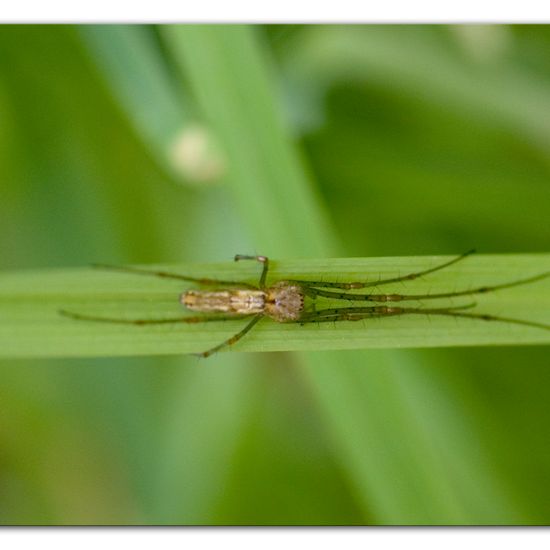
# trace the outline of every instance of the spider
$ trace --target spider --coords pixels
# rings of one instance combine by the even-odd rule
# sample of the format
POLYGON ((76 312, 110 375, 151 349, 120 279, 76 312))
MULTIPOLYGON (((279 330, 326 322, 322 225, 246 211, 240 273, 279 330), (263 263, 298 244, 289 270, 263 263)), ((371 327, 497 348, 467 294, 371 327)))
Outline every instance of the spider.
POLYGON ((238 332, 214 347, 196 355, 205 358, 225 347, 235 344, 244 336, 264 317, 268 317, 279 323, 297 323, 301 325, 314 322, 348 321, 414 314, 449 316, 518 324, 550 330, 550 325, 535 322, 479 313, 460 311, 474 307, 475 303, 457 306, 427 308, 406 306, 380 305, 338 307, 316 310, 307 310, 304 304, 307 297, 313 301, 318 297, 357 302, 392 303, 408 300, 425 300, 466 296, 485 293, 530 283, 549 277, 550 272, 502 284, 480 287, 468 290, 428 294, 359 294, 351 291, 405 281, 409 281, 443 269, 460 261, 475 251, 471 250, 451 260, 421 271, 373 282, 340 282, 283 280, 268 286, 266 280, 269 268, 269 259, 265 256, 235 255, 235 261, 255 260, 263 266, 257 287, 248 283, 193 277, 161 271, 155 271, 137 268, 102 265, 95 266, 100 268, 192 282, 203 286, 216 287, 212 290, 194 289, 184 291, 180 296, 180 303, 189 310, 211 315, 189 316, 159 319, 126 319, 92 316, 61 310, 60 314, 72 319, 138 325, 177 323, 192 323, 249 318, 249 322, 238 332))

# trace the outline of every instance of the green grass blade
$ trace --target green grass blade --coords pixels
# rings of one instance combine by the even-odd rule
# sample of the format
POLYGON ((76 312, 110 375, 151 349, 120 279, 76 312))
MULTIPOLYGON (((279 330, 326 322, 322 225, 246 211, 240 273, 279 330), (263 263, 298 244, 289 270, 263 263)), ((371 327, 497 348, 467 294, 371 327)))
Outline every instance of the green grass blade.
POLYGON ((103 78, 109 90, 143 142, 161 167, 176 181, 193 184, 218 180, 223 171, 223 160, 213 137, 196 120, 190 99, 182 96, 182 90, 169 72, 151 28, 140 25, 83 25, 76 27, 79 36, 103 78))
MULTIPOLYGON (((181 324, 137 326, 74 320, 60 316, 58 310, 63 309, 83 314, 135 319, 153 319, 186 315, 178 302, 178 293, 187 286, 179 281, 115 272, 90 269, 5 273, 0 278, 0 356, 7 357, 86 357, 94 356, 192 353, 206 350, 241 329, 243 321, 228 321, 200 324, 181 324)), ((504 323, 442 317, 413 315, 393 318, 317 324, 282 324, 266 319, 235 347, 232 351, 273 351, 420 347, 550 343, 550 331, 504 323)), ((477 255, 414 282, 387 285, 388 292, 437 293, 507 282, 550 271, 550 255, 533 254, 529 255, 477 255)), ((288 278, 332 281, 375 280, 421 270, 441 262, 443 257, 411 257, 407 258, 389 258, 275 261, 269 278, 272 282, 288 278)), ((474 311, 550 324, 550 279, 503 290, 476 298, 478 305, 474 311)), ((228 264, 171 266, 169 270, 193 276, 253 282, 257 279, 258 265, 228 264)), ((469 303, 470 297, 436 301, 442 306, 469 303)), ((317 309, 343 303, 318 299, 317 309)), ((427 307, 431 301, 424 300, 421 307, 427 307)))
POLYGON ((163 27, 161 31, 174 58, 188 80, 206 119, 222 142, 228 158, 228 180, 242 216, 253 230, 254 244, 260 246, 263 254, 289 257, 322 256, 335 252, 335 242, 326 211, 306 174, 295 148, 290 146, 288 136, 272 87, 276 82, 272 77, 270 60, 265 54, 257 34, 251 28, 239 26, 188 25, 163 27))
MULTIPOLYGON (((326 423, 332 430, 333 442, 363 508, 375 515, 376 524, 432 525, 495 524, 522 523, 528 515, 524 504, 511 497, 506 480, 495 465, 484 437, 486 417, 483 399, 473 388, 463 387, 467 369, 447 368, 444 362, 430 360, 426 353, 412 353, 406 350, 371 350, 367 353, 339 352, 339 369, 319 363, 314 370, 317 391, 323 403, 326 423)), ((325 356, 324 352, 312 355, 313 359, 325 356)))
POLYGON ((216 368, 210 369, 197 368, 181 369, 181 363, 173 386, 164 398, 165 422, 160 429, 159 444, 157 448, 159 462, 155 470, 153 481, 155 507, 152 522, 162 524, 215 524, 215 513, 220 496, 220 487, 225 486, 233 465, 234 455, 242 440, 248 419, 258 410, 254 408, 254 402, 260 389, 261 372, 257 369, 252 356, 244 358, 233 355, 224 357, 222 361, 216 361, 216 368))

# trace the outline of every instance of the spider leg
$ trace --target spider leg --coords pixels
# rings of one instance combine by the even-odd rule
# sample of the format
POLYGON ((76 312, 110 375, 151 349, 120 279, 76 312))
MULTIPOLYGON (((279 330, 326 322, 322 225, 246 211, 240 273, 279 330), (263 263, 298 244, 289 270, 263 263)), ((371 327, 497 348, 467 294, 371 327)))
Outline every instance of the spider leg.
POLYGON ((467 309, 475 306, 475 303, 462 306, 444 308, 426 308, 381 306, 337 308, 322 310, 315 313, 308 314, 304 314, 298 322, 302 324, 311 322, 348 321, 356 321, 369 318, 375 318, 406 315, 410 314, 427 315, 439 315, 443 316, 467 318, 485 321, 493 321, 521 325, 550 330, 550 325, 542 323, 487 314, 465 312, 456 310, 467 309))
POLYGON ((397 277, 368 282, 356 282, 342 283, 334 282, 312 281, 307 281, 291 280, 288 282, 296 283, 308 288, 310 287, 331 288, 336 288, 348 290, 355 289, 360 289, 384 285, 391 283, 412 280, 425 275, 441 270, 454 264, 462 260, 476 251, 472 249, 449 261, 443 263, 431 268, 424 270, 397 277))
POLYGON ((77 320, 122 324, 138 325, 138 326, 158 324, 185 323, 193 323, 212 322, 230 320, 240 319, 247 316, 213 316, 209 317, 205 316, 185 316, 160 319, 133 319, 115 318, 89 315, 63 310, 58 310, 58 313, 62 316, 77 320))
POLYGON ((234 344, 237 342, 252 329, 255 324, 263 317, 263 314, 256 314, 251 320, 243 329, 218 345, 203 352, 195 354, 193 354, 204 358, 208 357, 223 348, 234 344))
MULTIPOLYGON (((303 325, 310 322, 319 322, 340 321, 344 320, 355 321, 369 318, 401 315, 415 311, 422 312, 433 311, 422 308, 409 308, 381 306, 368 306, 364 307, 350 307, 330 308, 309 312, 304 312, 297 322, 303 325)), ((452 312, 458 310, 470 309, 476 306, 477 302, 472 302, 467 304, 455 306, 450 306, 446 308, 435 308, 433 309, 439 311, 452 312)))
POLYGON ((246 283, 207 278, 199 278, 178 274, 168 272, 160 270, 151 270, 134 267, 120 266, 104 264, 93 264, 93 267, 100 269, 138 274, 165 278, 176 279, 196 283, 201 285, 236 286, 254 289, 254 285, 246 283))
POLYGON ((266 256, 254 255, 243 255, 237 254, 234 259, 235 261, 248 260, 254 260, 259 262, 263 264, 263 268, 258 285, 260 289, 265 289, 265 283, 269 267, 269 260, 266 256))
POLYGON ((312 288, 306 288, 305 291, 310 297, 315 297, 319 296, 336 299, 356 301, 383 302, 395 302, 409 300, 421 300, 458 297, 486 293, 501 289, 515 287, 542 280, 550 276, 550 272, 498 285, 485 286, 467 290, 433 294, 360 294, 341 292, 312 288))

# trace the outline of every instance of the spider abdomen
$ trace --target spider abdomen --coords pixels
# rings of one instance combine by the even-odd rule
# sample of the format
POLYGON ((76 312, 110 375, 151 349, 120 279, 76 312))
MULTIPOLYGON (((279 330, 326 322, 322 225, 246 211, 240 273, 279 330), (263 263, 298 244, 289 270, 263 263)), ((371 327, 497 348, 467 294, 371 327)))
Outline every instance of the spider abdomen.
POLYGON ((180 295, 180 301, 184 306, 193 311, 208 313, 220 313, 246 315, 251 314, 262 313, 265 308, 266 293, 260 290, 238 289, 229 289, 227 290, 208 291, 204 290, 189 290, 180 295))

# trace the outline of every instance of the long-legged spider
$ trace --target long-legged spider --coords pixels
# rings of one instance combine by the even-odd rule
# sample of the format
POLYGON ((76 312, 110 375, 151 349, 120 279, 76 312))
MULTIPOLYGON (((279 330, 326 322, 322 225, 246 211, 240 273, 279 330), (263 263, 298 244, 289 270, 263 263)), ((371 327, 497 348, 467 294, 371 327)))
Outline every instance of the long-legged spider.
POLYGON ((207 357, 227 346, 233 345, 245 335, 265 316, 281 323, 296 323, 303 324, 315 322, 348 321, 413 314, 449 316, 510 323, 550 330, 550 325, 529 321, 486 314, 461 311, 475 306, 475 303, 459 306, 429 308, 421 307, 401 307, 381 305, 340 307, 317 310, 306 310, 304 303, 306 297, 314 301, 318 297, 350 301, 361 301, 381 303, 458 297, 485 293, 530 283, 549 277, 550 272, 502 284, 480 287, 468 290, 428 294, 359 294, 349 291, 375 287, 414 279, 443 269, 460 261, 475 251, 471 250, 451 260, 428 269, 401 276, 370 282, 336 282, 289 280, 280 281, 268 286, 266 280, 269 267, 268 257, 262 256, 237 255, 234 260, 257 260, 263 267, 257 287, 247 283, 204 278, 198 278, 160 271, 154 271, 137 268, 100 265, 101 268, 193 282, 203 286, 224 287, 213 290, 189 289, 180 295, 180 303, 190 310, 214 315, 208 316, 188 316, 159 319, 124 319, 93 316, 61 310, 60 314, 72 319, 138 325, 178 323, 193 323, 251 318, 242 330, 210 349, 197 355, 207 357))

